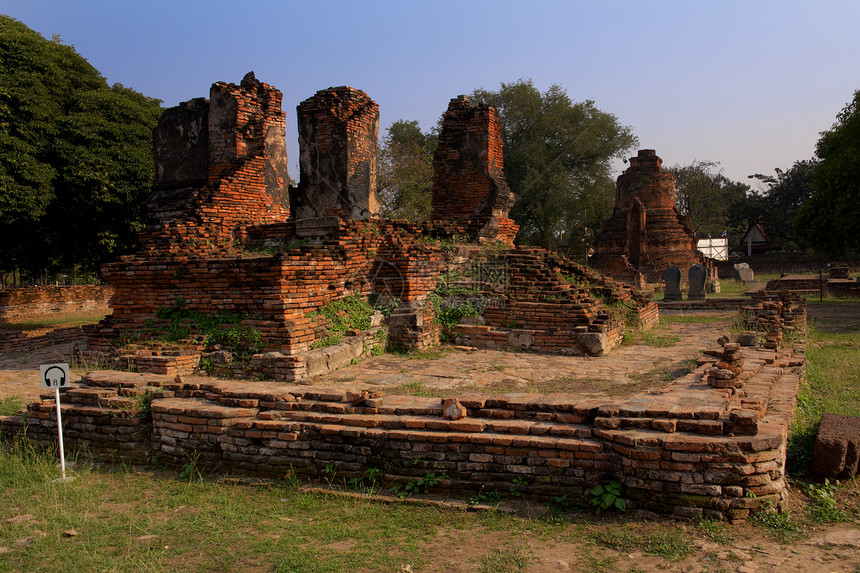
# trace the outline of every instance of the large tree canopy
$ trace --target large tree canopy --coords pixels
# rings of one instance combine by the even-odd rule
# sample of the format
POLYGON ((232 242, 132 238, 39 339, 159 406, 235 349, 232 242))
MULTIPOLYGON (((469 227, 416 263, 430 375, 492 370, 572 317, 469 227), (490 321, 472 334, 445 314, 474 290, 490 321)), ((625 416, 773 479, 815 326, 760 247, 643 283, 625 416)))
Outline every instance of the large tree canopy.
POLYGON ((601 223, 611 213, 614 202, 614 185, 611 162, 612 158, 622 158, 639 143, 630 128, 620 124, 614 115, 599 110, 592 100, 574 103, 560 86, 554 85, 542 94, 531 81, 520 80, 513 83, 502 83, 498 91, 476 90, 472 95, 473 101, 484 100, 498 110, 501 122, 504 147, 504 170, 507 182, 518 198, 510 214, 521 227, 516 242, 554 247, 563 239, 572 239, 584 250, 599 230, 601 223))
POLYGON ((681 214, 690 215, 694 230, 700 239, 709 234, 718 236, 724 231, 739 231, 729 224, 729 207, 744 198, 750 186, 732 181, 721 174, 718 162, 708 161, 694 161, 688 165, 677 165, 666 169, 674 175, 676 191, 676 207, 681 214))
POLYGON ((803 250, 806 246, 805 235, 795 233, 792 224, 802 206, 813 194, 813 180, 817 164, 815 160, 796 161, 789 170, 775 169, 776 176, 757 174, 749 176, 765 185, 763 192, 748 191, 742 199, 732 204, 729 209, 730 219, 733 225, 744 230, 753 223, 760 223, 775 246, 787 251, 803 250))
POLYGON ((834 255, 842 254, 849 250, 860 251, 860 89, 837 117, 837 121, 831 129, 822 133, 816 147, 816 154, 820 160, 814 175, 814 190, 812 196, 801 208, 795 222, 795 233, 800 237, 805 237, 812 248, 834 255))
POLYGON ((130 248, 141 225, 143 201, 150 188, 153 174, 151 133, 161 112, 160 102, 117 84, 109 87, 103 77, 70 46, 47 40, 14 19, 0 15, 0 246, 0 271, 19 268, 38 274, 45 270, 69 269, 79 266, 94 271, 100 262, 130 248))

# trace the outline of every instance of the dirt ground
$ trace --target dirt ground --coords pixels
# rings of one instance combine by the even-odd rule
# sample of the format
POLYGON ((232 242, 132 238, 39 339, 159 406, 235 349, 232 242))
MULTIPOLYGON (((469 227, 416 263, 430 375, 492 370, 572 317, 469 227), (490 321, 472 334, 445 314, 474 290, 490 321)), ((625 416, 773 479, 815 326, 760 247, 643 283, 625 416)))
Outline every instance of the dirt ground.
MULTIPOLYGON (((561 391, 613 395, 642 391, 649 385, 657 385, 681 369, 705 347, 713 346, 717 337, 727 329, 731 315, 725 312, 720 321, 705 325, 673 322, 658 329, 658 336, 678 337, 672 346, 626 345, 601 358, 558 357, 495 351, 454 351, 415 359, 382 355, 343 369, 317 382, 321 385, 375 385, 391 393, 424 393, 466 391, 520 392, 525 391, 561 391)), ((527 544, 532 559, 526 570, 537 572, 579 571, 583 562, 592 564, 588 571, 619 571, 728 572, 801 571, 815 573, 860 572, 860 519, 848 523, 813 526, 806 537, 790 544, 778 544, 764 529, 747 522, 730 526, 731 542, 717 542, 703 537, 693 524, 680 524, 689 530, 694 553, 676 562, 646 554, 638 549, 584 547, 582 526, 572 525, 570 542, 548 542, 535 539, 527 544)), ((65 360, 70 349, 67 345, 33 352, 0 354, 0 400, 14 395, 26 401, 40 394, 38 364, 65 360)), ((476 555, 484 556, 489 551, 504 551, 523 539, 513 539, 505 532, 482 533, 473 539, 453 539, 427 571, 472 571, 476 555)), ((830 332, 860 333, 860 302, 809 305, 809 319, 818 329, 830 332)), ((840 489, 840 505, 860 511, 860 484, 851 483, 840 489)), ((791 514, 802 516, 807 503, 801 491, 791 494, 791 514)), ((647 530, 653 516, 631 515, 623 517, 634 527, 647 530)), ((444 530, 438 539, 444 541, 444 530)))
POLYGON ((808 305, 807 315, 809 320, 818 329, 826 332, 841 333, 860 333, 860 303, 817 303, 813 302, 808 305))

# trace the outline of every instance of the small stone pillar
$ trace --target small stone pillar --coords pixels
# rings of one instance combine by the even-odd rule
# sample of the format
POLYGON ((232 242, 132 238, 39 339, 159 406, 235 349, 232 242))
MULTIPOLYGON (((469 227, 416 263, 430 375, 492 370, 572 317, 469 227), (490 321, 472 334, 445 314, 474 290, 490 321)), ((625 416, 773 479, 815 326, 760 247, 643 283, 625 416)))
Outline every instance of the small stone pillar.
POLYGON ((690 267, 688 272, 689 288, 687 300, 703 300, 706 298, 705 289, 705 284, 707 276, 707 270, 701 264, 695 264, 690 267))
POLYGON ((664 272, 664 280, 665 284, 664 295, 664 300, 669 301, 678 300, 682 300, 682 293, 680 288, 681 278, 681 271, 676 265, 668 265, 664 272))

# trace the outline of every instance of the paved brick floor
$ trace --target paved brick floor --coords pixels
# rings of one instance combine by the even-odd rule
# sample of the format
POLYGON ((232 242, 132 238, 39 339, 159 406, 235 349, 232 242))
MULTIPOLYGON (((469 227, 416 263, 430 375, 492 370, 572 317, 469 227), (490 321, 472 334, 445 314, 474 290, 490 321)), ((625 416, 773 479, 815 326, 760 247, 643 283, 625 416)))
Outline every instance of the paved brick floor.
MULTIPOLYGON (((673 323, 662 326, 652 333, 656 336, 675 335, 681 340, 671 346, 659 347, 641 344, 620 346, 603 357, 569 357, 500 351, 446 351, 435 357, 407 357, 388 354, 371 358, 313 380, 313 385, 351 389, 379 389, 391 394, 443 395, 466 392, 573 392, 585 396, 626 396, 668 383, 666 373, 683 374, 702 349, 716 346, 717 337, 726 332, 731 322, 732 312, 705 313, 720 317, 721 321, 707 324, 693 323, 673 323)), ((37 397, 42 391, 39 381, 39 364, 66 360, 69 349, 68 344, 30 353, 7 353, 0 356, 0 400, 12 395, 27 399, 37 397)))

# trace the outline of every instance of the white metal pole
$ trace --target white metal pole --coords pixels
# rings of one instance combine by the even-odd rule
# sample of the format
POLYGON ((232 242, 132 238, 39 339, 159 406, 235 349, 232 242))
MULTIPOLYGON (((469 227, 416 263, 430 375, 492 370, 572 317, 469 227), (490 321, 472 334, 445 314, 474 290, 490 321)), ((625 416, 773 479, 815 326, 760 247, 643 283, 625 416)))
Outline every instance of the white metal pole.
POLYGON ((61 415, 60 398, 59 387, 55 387, 55 399, 57 418, 59 445, 62 473, 62 480, 66 482, 66 472, 64 455, 64 451, 62 427, 61 415))

